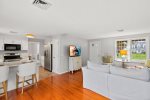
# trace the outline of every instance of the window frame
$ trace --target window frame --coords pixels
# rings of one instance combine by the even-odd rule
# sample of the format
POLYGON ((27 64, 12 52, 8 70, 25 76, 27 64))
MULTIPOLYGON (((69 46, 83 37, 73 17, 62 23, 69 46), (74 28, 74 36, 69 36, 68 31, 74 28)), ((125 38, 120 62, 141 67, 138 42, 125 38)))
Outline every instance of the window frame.
POLYGON ((116 39, 115 42, 115 61, 122 61, 122 59, 117 58, 117 41, 127 41, 127 45, 128 57, 127 55, 128 62, 141 62, 142 63, 146 61, 144 60, 131 60, 131 55, 132 53, 131 48, 132 40, 136 40, 145 39, 146 45, 146 59, 149 58, 149 38, 147 37, 141 37, 139 38, 129 38, 125 39, 127 38, 123 39, 116 39))

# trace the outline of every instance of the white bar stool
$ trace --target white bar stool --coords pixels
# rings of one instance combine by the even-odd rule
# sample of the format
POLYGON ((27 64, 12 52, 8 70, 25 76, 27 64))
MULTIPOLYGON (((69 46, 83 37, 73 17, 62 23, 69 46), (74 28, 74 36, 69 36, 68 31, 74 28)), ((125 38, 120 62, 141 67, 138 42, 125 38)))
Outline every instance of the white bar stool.
POLYGON ((7 92, 7 82, 9 74, 9 67, 7 66, 0 66, 0 83, 2 83, 2 87, 0 89, 3 89, 4 91, 4 93, 0 94, 0 96, 5 96, 5 99, 7 100, 8 99, 7 92))
POLYGON ((18 88, 18 85, 21 83, 22 83, 22 95, 23 93, 24 85, 25 81, 28 85, 33 85, 34 83, 34 79, 35 81, 36 87, 37 85, 37 79, 36 75, 37 69, 36 62, 31 62, 33 63, 27 63, 19 65, 18 70, 16 77, 16 88, 18 88), (25 80, 25 76, 26 78, 28 76, 32 76, 32 79, 31 79, 25 80), (19 82, 19 77, 23 78, 22 79, 22 81, 23 82, 19 82), (32 80, 32 84, 29 83, 29 81, 31 81, 32 80))

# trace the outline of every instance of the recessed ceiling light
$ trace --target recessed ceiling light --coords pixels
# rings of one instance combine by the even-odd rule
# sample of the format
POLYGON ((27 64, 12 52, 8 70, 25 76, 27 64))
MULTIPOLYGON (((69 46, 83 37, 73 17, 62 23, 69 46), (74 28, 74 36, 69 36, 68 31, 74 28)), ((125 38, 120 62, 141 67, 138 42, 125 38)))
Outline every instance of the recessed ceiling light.
POLYGON ((120 29, 116 31, 120 32, 123 32, 125 30, 123 29, 120 29))
POLYGON ((25 36, 28 38, 34 38, 34 35, 32 34, 26 34, 25 36))

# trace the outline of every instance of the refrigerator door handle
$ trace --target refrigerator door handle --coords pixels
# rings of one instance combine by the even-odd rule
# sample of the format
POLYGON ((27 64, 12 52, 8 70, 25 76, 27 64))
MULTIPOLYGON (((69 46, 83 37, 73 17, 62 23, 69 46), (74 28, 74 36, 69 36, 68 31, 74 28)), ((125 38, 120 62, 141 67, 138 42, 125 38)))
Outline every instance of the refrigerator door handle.
POLYGON ((47 56, 48 58, 48 49, 46 54, 47 56))
POLYGON ((44 53, 44 56, 46 56, 46 50, 44 53))

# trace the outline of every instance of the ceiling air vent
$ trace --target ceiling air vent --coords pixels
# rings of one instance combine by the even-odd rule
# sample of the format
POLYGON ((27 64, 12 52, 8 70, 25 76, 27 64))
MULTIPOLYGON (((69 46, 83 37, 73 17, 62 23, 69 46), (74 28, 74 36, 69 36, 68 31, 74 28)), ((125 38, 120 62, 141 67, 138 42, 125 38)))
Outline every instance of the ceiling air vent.
POLYGON ((34 5, 42 9, 47 9, 53 4, 51 4, 48 2, 44 0, 34 0, 33 5, 34 5))

